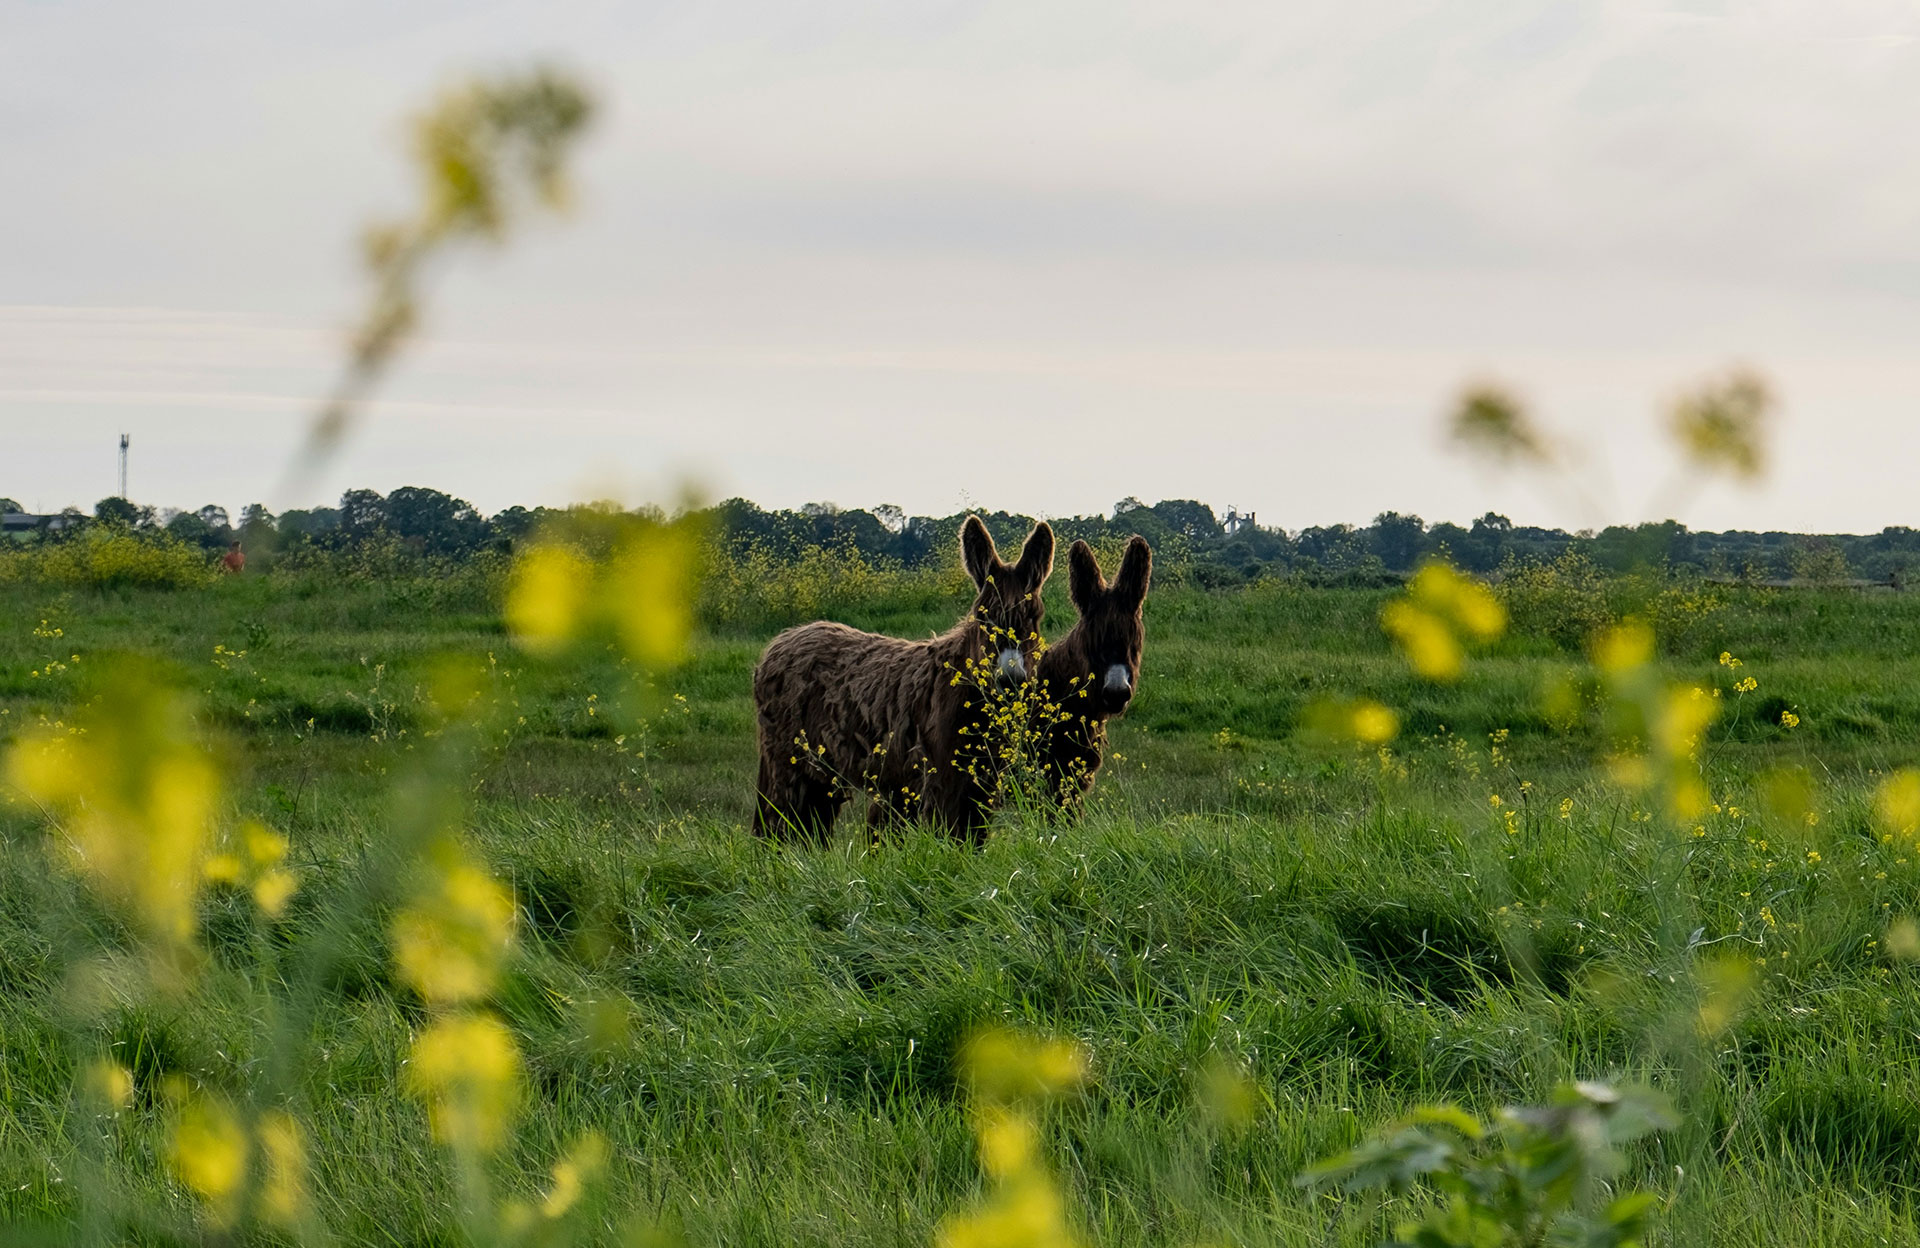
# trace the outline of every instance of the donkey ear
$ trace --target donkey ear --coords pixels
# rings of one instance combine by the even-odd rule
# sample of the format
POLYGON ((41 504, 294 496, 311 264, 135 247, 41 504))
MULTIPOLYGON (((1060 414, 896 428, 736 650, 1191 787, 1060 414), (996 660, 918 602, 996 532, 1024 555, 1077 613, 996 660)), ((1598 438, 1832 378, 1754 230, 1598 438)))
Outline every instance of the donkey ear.
POLYGON ((977 515, 969 515, 963 525, 961 532, 961 546, 965 568, 977 587, 983 587, 1000 562, 992 537, 977 515))
POLYGON ((1128 542, 1120 567, 1113 584, 1113 591, 1125 607, 1138 609, 1148 592, 1151 575, 1151 550, 1145 539, 1137 535, 1128 542))
POLYGON ((1037 523, 1024 545, 1016 570, 1021 587, 1028 593, 1036 592, 1050 576, 1053 566, 1055 540, 1053 532, 1045 521, 1037 523))
POLYGON ((1096 558, 1089 544, 1084 540, 1076 540, 1069 551, 1069 594, 1076 608, 1084 615, 1105 589, 1105 583, 1096 558))

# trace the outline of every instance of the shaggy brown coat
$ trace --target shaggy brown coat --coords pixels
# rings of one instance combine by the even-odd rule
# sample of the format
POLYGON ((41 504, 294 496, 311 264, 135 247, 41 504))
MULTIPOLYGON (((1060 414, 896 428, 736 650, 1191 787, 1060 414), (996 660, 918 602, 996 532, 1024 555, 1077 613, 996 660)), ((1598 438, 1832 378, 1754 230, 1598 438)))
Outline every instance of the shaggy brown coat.
POLYGON ((922 642, 867 633, 825 620, 790 629, 772 640, 754 674, 759 750, 755 831, 763 835, 827 840, 841 806, 857 790, 873 795, 868 825, 875 829, 900 819, 922 816, 971 841, 982 839, 991 793, 967 768, 963 747, 970 733, 977 740, 983 720, 980 696, 966 677, 994 669, 998 649, 1018 647, 1021 663, 1005 675, 1025 679, 1033 672, 1043 610, 1041 590, 1053 566, 1054 536, 1046 523, 1034 527, 1015 566, 1002 562, 982 521, 970 515, 960 532, 963 561, 978 590, 972 609, 949 632, 922 642))
POLYGON ((1048 734, 1044 759, 1051 801, 1069 816, 1078 813, 1102 763, 1108 717, 1123 714, 1138 687, 1144 643, 1143 605, 1151 580, 1151 550, 1144 538, 1136 535, 1128 543, 1112 586, 1104 580, 1095 555, 1086 542, 1076 540, 1069 553, 1069 593, 1081 616, 1067 635, 1041 655, 1037 672, 1048 706, 1058 707, 1060 718, 1048 734))

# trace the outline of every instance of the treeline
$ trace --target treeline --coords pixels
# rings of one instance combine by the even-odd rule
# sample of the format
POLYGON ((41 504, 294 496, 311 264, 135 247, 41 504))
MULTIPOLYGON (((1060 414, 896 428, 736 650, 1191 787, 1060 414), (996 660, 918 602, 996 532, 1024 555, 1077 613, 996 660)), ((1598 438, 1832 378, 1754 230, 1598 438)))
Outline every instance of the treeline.
MULTIPOLYGON (((1784 532, 1697 532, 1671 521, 1577 532, 1521 525, 1491 511, 1465 526, 1394 512, 1381 513, 1370 525, 1315 526, 1292 531, 1264 526, 1193 500, 1167 500, 1151 505, 1127 497, 1107 515, 1050 518, 1061 539, 1098 541, 1142 534, 1193 582, 1214 587, 1275 575, 1360 584, 1393 581, 1431 557, 1443 557, 1468 570, 1489 574, 1511 563, 1544 562, 1574 551, 1606 571, 1661 568, 1725 578, 1835 582, 1857 579, 1900 583, 1920 569, 1920 530, 1899 525, 1871 535, 1807 535, 1784 532)), ((100 523, 169 536, 214 552, 238 540, 249 556, 312 549, 350 549, 377 542, 432 557, 457 558, 488 550, 505 551, 563 511, 515 506, 488 517, 464 500, 426 487, 403 487, 385 495, 371 490, 349 490, 336 506, 273 513, 258 503, 233 516, 214 504, 191 511, 143 507, 117 497, 101 500, 90 517, 74 509, 17 532, 56 542, 100 523)), ((715 537, 731 549, 777 560, 796 560, 812 549, 856 553, 871 563, 921 568, 948 558, 963 513, 941 517, 909 515, 895 505, 852 510, 825 503, 772 511, 737 497, 705 510, 715 537)), ((1032 518, 1004 512, 982 512, 997 541, 1017 544, 1032 518)), ((0 512, 21 510, 9 500, 0 499, 0 512)))

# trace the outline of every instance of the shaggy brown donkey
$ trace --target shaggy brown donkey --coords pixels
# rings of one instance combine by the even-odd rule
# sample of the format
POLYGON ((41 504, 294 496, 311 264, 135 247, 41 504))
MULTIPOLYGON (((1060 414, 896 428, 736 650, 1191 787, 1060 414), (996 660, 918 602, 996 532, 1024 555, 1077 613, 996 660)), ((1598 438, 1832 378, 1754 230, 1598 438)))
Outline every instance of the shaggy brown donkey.
POLYGON ((1053 564, 1054 534, 1044 522, 1035 526, 1014 566, 1002 562, 982 521, 970 515, 960 531, 964 565, 978 589, 972 610, 944 635, 918 642, 870 634, 833 622, 815 622, 786 631, 770 642, 754 675, 759 751, 755 830, 762 835, 807 837, 825 843, 842 804, 858 789, 873 795, 868 824, 874 828, 918 814, 971 841, 982 840, 991 794, 964 762, 962 748, 970 732, 977 740, 984 718, 976 680, 1025 681, 1031 670, 1043 613, 1041 591, 1053 564))
POLYGON ((1048 734, 1044 760, 1051 799, 1067 816, 1077 814, 1102 762, 1107 718, 1124 712, 1138 686, 1144 640, 1143 603, 1151 581, 1151 549, 1137 534, 1129 540, 1112 586, 1105 583, 1095 555, 1086 542, 1076 540, 1069 553, 1069 592, 1081 617, 1061 641, 1044 652, 1036 668, 1048 707, 1057 707, 1057 719, 1048 734))

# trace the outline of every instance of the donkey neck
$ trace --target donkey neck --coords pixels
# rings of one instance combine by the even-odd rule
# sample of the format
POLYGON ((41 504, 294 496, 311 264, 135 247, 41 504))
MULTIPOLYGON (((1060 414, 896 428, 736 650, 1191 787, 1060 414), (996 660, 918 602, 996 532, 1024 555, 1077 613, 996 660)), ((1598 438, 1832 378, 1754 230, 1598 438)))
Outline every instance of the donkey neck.
POLYGON ((957 621, 948 631, 933 638, 928 644, 934 658, 939 662, 951 664, 958 669, 968 661, 983 657, 987 650, 987 628, 976 613, 970 613, 957 621))

